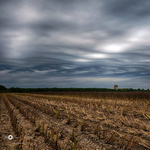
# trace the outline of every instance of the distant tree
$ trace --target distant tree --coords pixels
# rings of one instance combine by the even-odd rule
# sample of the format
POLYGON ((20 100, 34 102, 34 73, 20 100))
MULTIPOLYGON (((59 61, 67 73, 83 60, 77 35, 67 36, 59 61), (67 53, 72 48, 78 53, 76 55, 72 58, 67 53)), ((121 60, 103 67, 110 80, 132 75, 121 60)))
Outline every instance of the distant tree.
POLYGON ((6 86, 1 85, 0 86, 0 91, 4 91, 8 89, 5 87, 6 86))
POLYGON ((23 92, 24 90, 18 87, 14 88, 16 87, 12 87, 8 90, 12 92, 23 92))

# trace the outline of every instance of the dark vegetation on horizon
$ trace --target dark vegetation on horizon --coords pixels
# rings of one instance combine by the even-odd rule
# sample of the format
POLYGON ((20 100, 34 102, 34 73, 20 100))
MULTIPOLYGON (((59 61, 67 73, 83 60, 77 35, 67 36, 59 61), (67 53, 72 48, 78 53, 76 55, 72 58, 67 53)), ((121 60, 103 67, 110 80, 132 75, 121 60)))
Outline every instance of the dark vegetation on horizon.
POLYGON ((24 93, 29 92, 102 92, 100 91, 105 92, 105 91, 108 92, 121 92, 125 91, 125 92, 129 91, 133 92, 131 91, 149 91, 149 89, 146 90, 138 88, 138 89, 129 88, 117 89, 119 90, 104 88, 72 88, 74 87, 68 88, 56 88, 58 87, 50 88, 22 88, 16 87, 6 88, 5 86, 1 85, 0 86, 0 92, 26 92, 24 93))

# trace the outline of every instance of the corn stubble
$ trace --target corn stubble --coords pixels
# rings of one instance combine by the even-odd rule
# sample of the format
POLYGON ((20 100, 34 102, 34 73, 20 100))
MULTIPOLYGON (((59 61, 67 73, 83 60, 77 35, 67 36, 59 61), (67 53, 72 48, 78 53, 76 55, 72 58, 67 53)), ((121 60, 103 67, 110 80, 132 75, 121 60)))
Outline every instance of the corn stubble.
MULTIPOLYGON (((5 100, 5 104, 12 115, 14 111, 9 108, 7 101, 10 101, 19 111, 28 120, 33 124, 34 132, 39 136, 44 137, 44 143, 52 149, 60 149, 65 150, 74 149, 121 149, 126 150, 137 149, 150 149, 150 93, 142 94, 144 93, 126 93, 128 92, 121 93, 103 92, 98 93, 77 93, 75 94, 65 93, 61 95, 57 94, 46 95, 42 94, 34 94, 24 93, 26 94, 11 93, 4 95, 9 100, 5 100), (39 112, 49 115, 53 122, 50 123, 39 120, 33 112, 34 108, 39 112), (29 111, 29 110, 21 104, 23 104, 33 109, 29 111)), ((17 121, 13 115, 12 120, 14 123, 14 129, 18 135, 21 135, 23 129, 20 127, 15 125, 17 121)), ((35 149, 36 145, 32 143, 32 148, 35 149)))

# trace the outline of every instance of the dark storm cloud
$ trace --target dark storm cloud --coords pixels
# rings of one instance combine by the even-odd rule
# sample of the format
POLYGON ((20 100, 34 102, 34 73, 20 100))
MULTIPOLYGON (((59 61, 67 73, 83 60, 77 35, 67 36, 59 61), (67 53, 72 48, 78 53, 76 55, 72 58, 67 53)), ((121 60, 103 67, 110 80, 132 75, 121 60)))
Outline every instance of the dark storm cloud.
POLYGON ((120 1, 118 0, 114 0, 112 1, 107 1, 107 3, 103 4, 108 8, 105 10, 109 13, 112 13, 118 17, 126 16, 124 17, 130 19, 132 18, 133 19, 140 19, 140 17, 145 17, 149 16, 150 11, 149 8, 149 2, 144 0, 144 1, 131 0, 131 1, 124 0, 120 1))
POLYGON ((85 0, 81 1, 61 0, 56 1, 26 0, 20 1, 16 0, 0 1, 0 69, 0 83, 9 87, 13 86, 26 87, 99 87, 112 88, 114 84, 118 84, 119 87, 148 88, 148 82, 150 75, 150 46, 149 42, 150 38, 150 16, 149 1, 141 1, 133 0, 129 1, 125 0, 111 0, 113 1, 105 0, 85 0))

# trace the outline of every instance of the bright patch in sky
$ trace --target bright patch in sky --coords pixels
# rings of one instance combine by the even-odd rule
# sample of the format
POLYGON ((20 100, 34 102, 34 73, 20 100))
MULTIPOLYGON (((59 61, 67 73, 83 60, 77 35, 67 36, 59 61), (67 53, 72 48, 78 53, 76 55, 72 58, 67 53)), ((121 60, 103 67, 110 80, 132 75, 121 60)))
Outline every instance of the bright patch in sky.
POLYGON ((92 60, 84 59, 76 59, 73 61, 78 62, 90 62, 92 60))
POLYGON ((111 44, 107 46, 104 46, 104 50, 105 52, 114 53, 119 53, 125 51, 126 45, 122 44, 111 44))
POLYGON ((86 54, 85 57, 87 58, 96 59, 101 59, 110 57, 106 54, 92 53, 90 54, 86 54))
POLYGON ((24 4, 26 5, 22 5, 19 9, 18 7, 17 9, 14 13, 17 18, 19 22, 24 23, 28 23, 33 22, 39 19, 40 16, 41 18, 41 14, 34 8, 36 7, 31 7, 31 6, 24 4))

